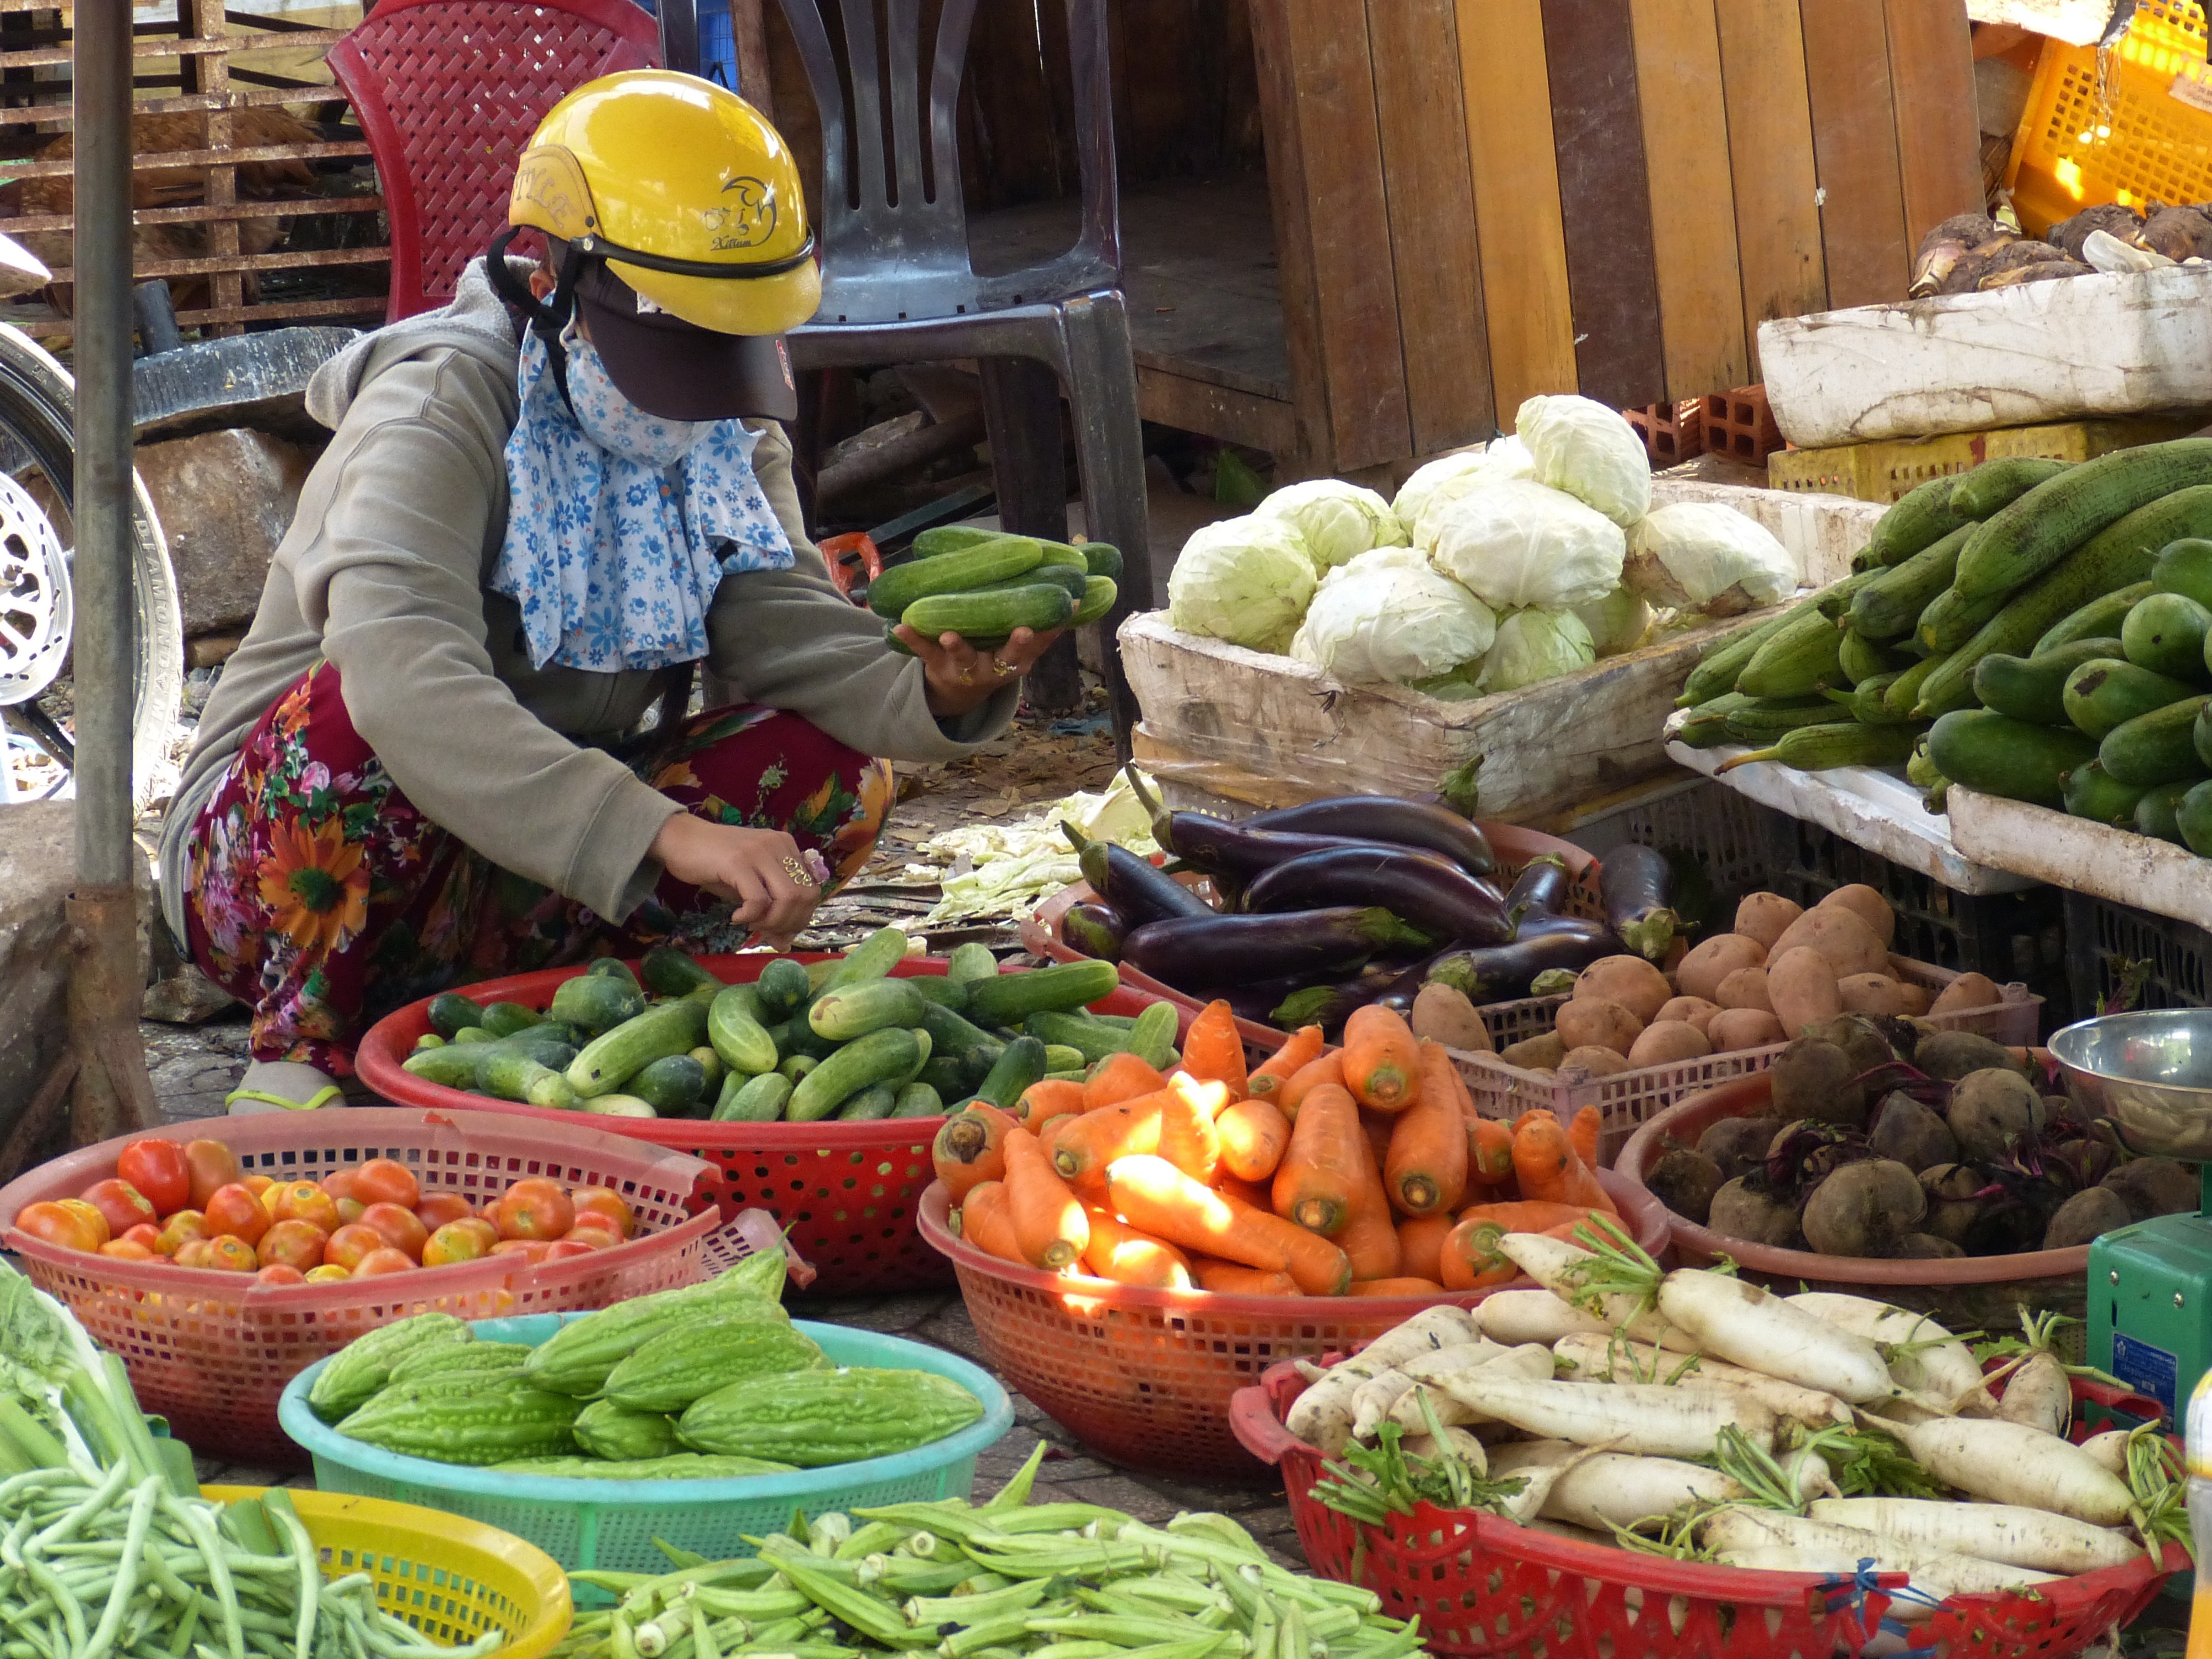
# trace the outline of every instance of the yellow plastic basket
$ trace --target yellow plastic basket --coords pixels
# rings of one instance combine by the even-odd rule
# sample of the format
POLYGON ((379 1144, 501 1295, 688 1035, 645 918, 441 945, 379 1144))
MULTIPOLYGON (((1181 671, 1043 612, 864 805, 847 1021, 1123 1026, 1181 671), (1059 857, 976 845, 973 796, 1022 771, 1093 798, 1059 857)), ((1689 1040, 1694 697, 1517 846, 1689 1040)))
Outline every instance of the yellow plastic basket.
MULTIPOLYGON (((540 1659, 568 1633, 573 1613, 567 1577, 551 1558, 531 1544, 479 1522, 419 1507, 379 1499, 287 1487, 286 1492, 319 1551, 327 1577, 365 1571, 373 1577, 379 1606, 439 1645, 459 1645, 490 1629, 501 1630, 507 1638, 495 1659, 540 1659)), ((258 1496, 264 1488, 206 1486, 203 1494, 212 1500, 227 1501, 258 1496)))
POLYGON ((2088 420, 1905 440, 1893 440, 1778 452, 1767 459, 1769 486, 1777 489, 1834 494, 1878 503, 1892 503, 1930 477, 1961 474, 1988 460, 2009 458, 2037 458, 2079 462, 2121 449, 2186 435, 2205 423, 2201 414, 2166 416, 2088 420))

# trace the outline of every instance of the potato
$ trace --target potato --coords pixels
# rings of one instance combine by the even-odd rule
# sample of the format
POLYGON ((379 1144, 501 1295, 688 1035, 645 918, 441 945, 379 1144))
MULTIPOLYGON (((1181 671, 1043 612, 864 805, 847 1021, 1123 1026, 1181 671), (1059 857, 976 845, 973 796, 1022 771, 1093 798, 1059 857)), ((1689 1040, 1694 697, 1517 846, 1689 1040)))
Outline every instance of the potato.
POLYGON ((1730 1180, 1764 1166, 1768 1148, 1784 1124, 1778 1118, 1764 1116, 1744 1118, 1724 1118, 1709 1126, 1699 1139, 1697 1150, 1718 1165, 1724 1180, 1730 1180))
POLYGON ((2088 1243, 2104 1233, 2132 1224, 2136 1218, 2125 1200, 2118 1194, 2102 1186, 2087 1188, 2072 1195, 2052 1214, 2041 1243, 2045 1250, 2063 1249, 2088 1243))
POLYGON ((1833 1019, 1842 1010, 1838 978, 1828 958, 1810 945, 1801 945, 1779 952, 1767 969, 1767 987, 1776 1016, 1785 1033, 1794 1036, 1833 1019))
POLYGON ((1931 997, 1928 988, 1908 981, 1899 980, 1899 986, 1901 1002, 1900 1014, 1908 1018, 1923 1016, 1930 1012, 1931 997))
POLYGON ((2106 1176, 2100 1185, 2118 1194, 2126 1202, 2134 1220, 2145 1220, 2158 1216, 2191 1211, 2198 1207, 2201 1180, 2195 1170, 2169 1158, 2144 1156, 2121 1164, 2106 1176))
POLYGON ((1928 1011, 1930 1014, 1938 1015, 1993 1006, 2001 1001, 2001 993, 1996 982, 1977 971, 1960 974, 1935 997, 1928 1011))
POLYGON ((1733 927, 1735 933, 1754 939, 1765 949, 1771 951, 1784 932, 1803 914, 1802 908, 1786 897, 1769 892, 1759 892, 1747 895, 1739 904, 1733 927))
POLYGON ((1641 1018, 1624 1006, 1606 999, 1578 996, 1561 1006, 1556 1017, 1554 1030, 1567 1050, 1595 1044, 1626 1055, 1644 1027, 1641 1018))
POLYGON ((1525 1070, 1547 1070, 1559 1066, 1566 1053, 1566 1045, 1557 1033, 1553 1032, 1512 1044, 1501 1052, 1499 1058, 1509 1065, 1525 1070))
POLYGON ((1903 1013, 1902 988, 1896 979, 1883 974, 1863 974, 1844 976, 1837 983, 1844 1012, 1896 1017, 1903 1013))
POLYGON ((1926 1212, 1926 1197, 1915 1173, 1893 1160, 1872 1159, 1843 1165, 1821 1182, 1804 1204, 1802 1224, 1808 1246, 1821 1254, 1860 1257, 1890 1255, 1904 1237, 1917 1231, 1926 1212))
POLYGON ((1943 1116, 1907 1095, 1893 1092, 1879 1104, 1869 1144, 1880 1157, 1905 1164, 1917 1173, 1934 1166, 1954 1164, 1959 1156, 1959 1146, 1943 1116))
POLYGON ((1895 939, 1895 915, 1883 894, 1869 884, 1856 884, 1841 887, 1821 900, 1816 908, 1836 907, 1850 910, 1869 927, 1886 951, 1895 939))
POLYGON ((1629 1011, 1640 1025, 1650 1022, 1674 993, 1663 973, 1650 962, 1634 955, 1614 955, 1595 961, 1578 975, 1573 994, 1576 1000, 1595 999, 1612 1002, 1629 1011))
POLYGON ((1715 1053, 1735 1052, 1770 1046, 1787 1041, 1787 1036, 1777 1018, 1771 1012, 1755 1009, 1727 1010, 1711 1018, 1705 1032, 1715 1053))
POLYGON ((1770 953, 1770 964, 1793 949, 1812 948, 1823 957, 1837 978, 1860 973, 1887 973, 1889 969, 1888 954, 1879 937, 1856 913, 1844 906, 1825 904, 1806 913, 1784 933, 1770 953))
POLYGON ((1719 983, 1715 999, 1723 1009, 1754 1009, 1771 1013, 1773 1010, 1766 969, 1763 967, 1747 967, 1736 969, 1719 983))
POLYGON ((1681 994, 1717 1002, 1722 1000, 1717 994, 1720 985, 1730 975, 1743 968, 1758 968, 1766 961, 1766 950, 1756 940, 1732 933, 1718 935, 1698 945, 1686 954, 1677 971, 1676 979, 1681 994))
POLYGON ((1705 1036, 1686 1021, 1656 1022, 1641 1031, 1629 1051, 1628 1060, 1632 1067, 1658 1066, 1704 1058, 1713 1051, 1705 1036))
POLYGON ((1671 1000, 1659 1010, 1654 1023, 1683 1021, 1693 1025, 1702 1033, 1705 1032, 1712 1018, 1723 1010, 1714 1002, 1691 996, 1678 996, 1671 1000))
POLYGON ((1864 1123, 1868 1107, 1864 1086, 1856 1080, 1861 1073, 1844 1049, 1820 1037, 1795 1038, 1776 1059, 1771 1071, 1771 1111, 1786 1121, 1802 1119, 1824 1123, 1855 1126, 1864 1123))
POLYGON ((1990 1068, 1973 1072, 1957 1081, 1947 1118, 1965 1160, 1987 1164, 2002 1158, 2039 1126, 2045 1114, 2044 1101, 2027 1079, 2010 1070, 1990 1068))
POLYGON ((1645 1186, 1669 1211, 1700 1225, 1706 1224, 1714 1195, 1724 1183, 1719 1164, 1696 1150, 1677 1146, 1664 1152, 1646 1174, 1645 1186))
POLYGON ((1595 1077, 1606 1077, 1629 1069, 1631 1061, 1620 1054, 1608 1048, 1588 1044, 1568 1051, 1559 1063, 1559 1069, 1580 1068, 1595 1077))
POLYGON ((1742 1241, 1779 1248, 1796 1248, 1801 1243, 1798 1215, 1795 1208, 1759 1188, 1750 1186, 1753 1176, 1740 1176, 1724 1184, 1712 1197, 1706 1225, 1714 1231, 1742 1241))
POLYGON ((1409 1024, 1417 1037, 1438 1042, 1449 1048, 1492 1053, 1494 1046, 1479 1012, 1462 991, 1440 981, 1425 984, 1414 1000, 1409 1024))
POLYGON ((1954 1030, 1937 1030, 1923 1034, 1911 1058, 1917 1067, 1929 1076, 1944 1081, 1959 1081, 1972 1072, 1991 1068, 2008 1069, 2025 1076, 2025 1066, 2007 1048, 1976 1033, 1954 1030))

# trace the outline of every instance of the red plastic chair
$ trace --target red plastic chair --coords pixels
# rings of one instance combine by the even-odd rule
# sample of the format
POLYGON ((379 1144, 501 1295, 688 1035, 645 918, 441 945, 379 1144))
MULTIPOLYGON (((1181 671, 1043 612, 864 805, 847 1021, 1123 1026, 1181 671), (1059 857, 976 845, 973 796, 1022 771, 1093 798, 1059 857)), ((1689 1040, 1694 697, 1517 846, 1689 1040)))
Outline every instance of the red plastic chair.
POLYGON ((549 0, 544 3, 515 3, 514 0, 383 0, 372 15, 330 50, 327 63, 359 120, 386 198, 392 246, 388 322, 434 307, 451 299, 466 263, 482 254, 506 220, 506 205, 519 151, 551 106, 574 88, 605 74, 659 64, 658 27, 652 15, 629 0, 549 0))

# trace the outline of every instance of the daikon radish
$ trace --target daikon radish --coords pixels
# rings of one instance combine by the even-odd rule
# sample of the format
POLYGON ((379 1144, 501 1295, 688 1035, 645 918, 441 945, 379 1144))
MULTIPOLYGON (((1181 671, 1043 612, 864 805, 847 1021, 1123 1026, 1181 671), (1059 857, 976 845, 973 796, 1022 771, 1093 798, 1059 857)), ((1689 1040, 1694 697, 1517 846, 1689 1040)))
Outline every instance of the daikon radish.
POLYGON ((1293 1434, 1335 1457, 1350 1440, 1354 1414, 1352 1397, 1363 1383, 1393 1368, 1396 1362, 1427 1352, 1480 1339, 1471 1310, 1443 1304, 1420 1312, 1376 1339, 1361 1353, 1320 1373, 1308 1372, 1310 1385, 1292 1405, 1285 1417, 1285 1427, 1293 1434))
POLYGON ((2129 1431, 2115 1429, 2094 1435, 2079 1443, 2079 1449, 2112 1473, 2124 1480, 2129 1474, 2129 1449, 2132 1437, 2129 1431))
POLYGON ((1486 1474, 1488 1466, 1487 1452, 1482 1442, 1462 1427, 1445 1425, 1442 1443, 1428 1434, 1406 1435, 1400 1443, 1401 1450, 1407 1456, 1433 1460, 1446 1455, 1456 1455, 1476 1474, 1486 1474))
POLYGON ((1564 1338, 1553 1345, 1553 1353, 1571 1380, 1631 1382, 1699 1382, 1741 1389, 1785 1418, 1817 1428, 1831 1424, 1850 1425, 1850 1408, 1831 1394, 1803 1387, 1705 1356, 1684 1356, 1627 1340, 1579 1334, 1564 1338))
POLYGON ((1658 1285, 1659 1314, 1705 1351, 1750 1370, 1830 1393, 1850 1403, 1863 1404, 1890 1395, 1897 1390, 1876 1345, 1757 1286, 1723 1274, 1694 1268, 1668 1273, 1658 1285))
POLYGON ((2072 1417, 2072 1386, 2069 1370, 2051 1347, 2055 1329, 2062 1316, 2056 1313, 2032 1314, 2023 1309, 2021 1315, 2027 1350, 2009 1371, 1995 1413, 1999 1419, 2034 1427, 2063 1437, 2066 1433, 2072 1417))
MULTIPOLYGON (((2055 1575, 1951 1553, 1902 1547, 1875 1533, 1771 1510, 1735 1507, 1719 1511, 1701 1523, 1701 1536, 1722 1564, 1772 1571, 1855 1575, 1863 1561, 1871 1561, 1875 1572, 1906 1574, 1911 1592, 1938 1601, 1957 1595, 1990 1594, 2051 1581, 2055 1575)), ((1904 1624, 1923 1622, 1935 1609, 1908 1596, 1892 1600, 1889 1614, 1904 1624)))
POLYGON ((2099 1526, 2113 1527, 2127 1522, 2136 1502, 2126 1482, 2075 1446, 2040 1430, 2001 1420, 1952 1418, 1920 1424, 1893 1423, 1887 1425, 1914 1459, 1939 1481, 1977 1498, 2048 1510, 2099 1526))
POLYGON ((2104 1528, 2045 1510, 2009 1504, 1884 1498, 1854 1498, 1816 1500, 1808 1508, 1812 1519, 1869 1530, 1901 1546, 1929 1547, 2016 1566, 2069 1575, 2127 1565, 2141 1555, 2142 1547, 2124 1532, 2104 1528))
POLYGON ((1448 1425, 1487 1422, 1492 1419, 1451 1395, 1447 1385, 1452 1378, 1482 1375, 1521 1381, 1549 1381, 1555 1364, 1550 1351, 1540 1344, 1528 1344, 1508 1349, 1496 1349, 1466 1364, 1442 1361, 1440 1358, 1407 1362, 1413 1386, 1392 1404, 1389 1418, 1412 1433, 1427 1426, 1422 1404, 1424 1395, 1441 1422, 1448 1425))
POLYGON ((1670 1326, 1670 1318, 1650 1312, 1646 1298, 1629 1294, 1591 1294, 1583 1287, 1581 1275, 1601 1261, 1595 1254, 1571 1243, 1535 1233, 1508 1233, 1500 1239, 1498 1249, 1553 1295, 1594 1315, 1608 1329, 1622 1329, 1633 1338, 1682 1352, 1696 1352, 1697 1343, 1670 1326))
POLYGON ((1721 1429, 1733 1425, 1756 1446, 1771 1446, 1778 1419, 1770 1409, 1739 1392, 1656 1385, 1620 1385, 1533 1381, 1506 1377, 1487 1368, 1439 1380, 1436 1386, 1463 1407, 1507 1423, 1531 1435, 1646 1455, 1687 1458, 1711 1455, 1721 1429))
POLYGON ((1582 1334, 1607 1336, 1611 1328, 1595 1316, 1569 1304, 1546 1289, 1522 1291, 1508 1290, 1492 1292, 1476 1308, 1484 1335, 1509 1346, 1537 1341, 1550 1346, 1566 1335, 1582 1334))
POLYGON ((1598 1454, 1595 1449, 1556 1439, 1511 1443, 1496 1448, 1490 1472, 1492 1479, 1521 1478, 1525 1483, 1522 1491, 1505 1500, 1503 1512, 1509 1518, 1524 1524, 1536 1524, 1557 1480, 1598 1454), (1510 1467, 1501 1468, 1496 1460, 1510 1459, 1510 1467))
MULTIPOLYGON (((1686 1505, 1729 1503, 1745 1495, 1736 1481, 1714 1469, 1665 1457, 1636 1455, 1600 1451, 1572 1468, 1556 1474, 1538 1512, 1543 1517, 1610 1534, 1611 1527, 1635 1528, 1644 1522, 1666 1518, 1686 1505)), ((1550 1449, 1571 1444, 1561 1441, 1544 1441, 1498 1448, 1491 1461, 1491 1478, 1502 1479, 1565 1460, 1550 1449)))
POLYGON ((1839 1328, 1893 1349, 1904 1345, 1905 1352, 1888 1354, 1890 1374, 1901 1388, 1940 1398, 1952 1413, 1972 1416, 1994 1415, 1995 1401, 1982 1386, 1983 1372, 1966 1345, 1929 1316, 1861 1297, 1831 1292, 1805 1292, 1786 1297, 1787 1302, 1839 1328))
POLYGON ((1363 1441, 1370 1440, 1378 1424, 1389 1418, 1392 1407, 1418 1382, 1443 1370, 1457 1369, 1486 1362, 1507 1352, 1504 1347, 1480 1338, 1474 1341, 1419 1354, 1361 1383, 1352 1395, 1352 1438, 1363 1441))

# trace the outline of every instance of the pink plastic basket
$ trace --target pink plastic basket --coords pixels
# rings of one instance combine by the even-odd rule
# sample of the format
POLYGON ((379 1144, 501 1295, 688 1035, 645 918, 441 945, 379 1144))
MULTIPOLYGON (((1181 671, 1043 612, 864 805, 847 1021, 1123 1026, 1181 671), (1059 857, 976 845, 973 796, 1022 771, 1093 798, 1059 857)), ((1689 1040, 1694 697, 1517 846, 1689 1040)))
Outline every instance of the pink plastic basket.
POLYGON ((693 1213, 708 1166, 696 1158, 603 1133, 592 1121, 571 1118, 557 1135, 543 1125, 489 1114, 371 1108, 259 1115, 172 1127, 86 1147, 35 1169, 0 1190, 5 1241, 33 1281, 68 1305, 94 1338, 125 1359, 142 1407, 167 1418, 175 1433, 201 1452, 265 1463, 295 1452, 278 1427, 277 1399, 291 1376, 371 1328, 428 1310, 472 1319, 592 1308, 698 1280, 751 1253, 744 1237, 711 1210, 693 1213), (526 1175, 614 1188, 635 1211, 639 1236, 603 1252, 533 1265, 507 1255, 327 1285, 266 1286, 248 1274, 118 1260, 53 1246, 11 1224, 26 1204, 72 1196, 112 1174, 127 1141, 150 1137, 179 1141, 218 1138, 236 1153, 244 1173, 310 1181, 379 1156, 406 1164, 426 1193, 456 1192, 479 1206, 526 1175))

